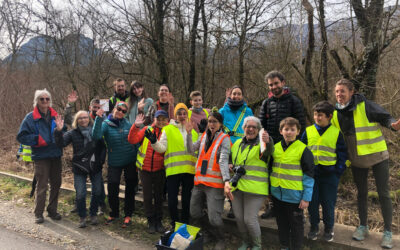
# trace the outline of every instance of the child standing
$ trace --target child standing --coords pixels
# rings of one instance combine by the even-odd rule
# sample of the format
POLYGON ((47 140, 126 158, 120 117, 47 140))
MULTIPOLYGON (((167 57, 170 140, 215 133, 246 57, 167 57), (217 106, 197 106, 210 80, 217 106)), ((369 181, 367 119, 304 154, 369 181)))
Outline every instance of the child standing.
POLYGON ((308 237, 311 240, 316 240, 319 233, 319 224, 320 220, 319 211, 319 206, 321 203, 323 216, 324 230, 323 239, 327 241, 332 241, 334 233, 333 231, 334 221, 334 210, 336 202, 338 185, 340 177, 346 168, 347 148, 342 134, 335 126, 331 125, 331 119, 335 109, 333 105, 326 101, 318 102, 313 108, 315 124, 311 126, 307 127, 301 138, 302 142, 307 145, 314 155, 315 173, 315 182, 313 190, 312 200, 308 208, 310 219, 311 228, 308 237))
POLYGON ((300 125, 297 119, 291 117, 287 117, 280 122, 279 130, 283 137, 283 140, 275 144, 275 150, 273 154, 272 165, 272 172, 270 176, 271 191, 274 211, 275 212, 281 249, 301 249, 303 244, 304 232, 304 219, 303 210, 307 208, 311 200, 314 182, 314 169, 313 156, 311 152, 304 143, 296 139, 300 132, 300 125))
POLYGON ((194 128, 197 133, 202 133, 206 130, 208 116, 210 112, 210 110, 202 107, 203 103, 202 94, 200 91, 192 91, 190 95, 190 104, 193 106, 189 109, 188 113, 188 117, 189 121, 191 121, 193 125, 193 130, 194 128))

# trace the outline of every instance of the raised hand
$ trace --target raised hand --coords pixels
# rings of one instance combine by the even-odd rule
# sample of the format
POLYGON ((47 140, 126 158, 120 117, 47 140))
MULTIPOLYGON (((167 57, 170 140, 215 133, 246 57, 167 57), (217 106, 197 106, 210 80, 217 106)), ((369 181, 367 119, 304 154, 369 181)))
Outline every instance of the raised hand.
POLYGON ((77 93, 74 89, 68 96, 68 103, 75 103, 77 101, 78 97, 77 93))
POLYGON ((391 124, 392 128, 397 131, 400 130, 400 119, 395 122, 391 124))
POLYGON ((268 144, 269 142, 269 135, 267 131, 265 129, 262 134, 262 137, 261 138, 264 143, 268 144))
POLYGON ((98 110, 97 109, 96 115, 99 117, 103 117, 105 111, 101 108, 98 110))
POLYGON ((57 130, 60 131, 63 129, 64 125, 64 121, 61 116, 62 115, 57 115, 55 119, 56 127, 57 130))
POLYGON ((171 92, 169 92, 168 95, 168 103, 171 105, 175 104, 174 103, 174 98, 171 92))
POLYGON ((145 98, 142 98, 141 101, 138 102, 138 110, 139 112, 143 112, 145 105, 145 98))
POLYGON ((150 131, 150 129, 147 129, 145 132, 145 136, 151 143, 152 144, 156 143, 157 142, 157 138, 155 134, 150 131))
POLYGON ((202 119, 198 125, 197 123, 198 128, 200 133, 204 133, 204 132, 206 129, 208 124, 208 120, 206 119, 202 119))
POLYGON ((226 94, 226 98, 230 97, 232 90, 232 88, 227 88, 225 94, 226 94))
POLYGON ((186 130, 188 134, 191 133, 192 130, 194 126, 192 121, 186 121, 182 124, 184 125, 186 130))
POLYGON ((136 127, 140 128, 144 123, 145 118, 143 117, 145 117, 144 114, 141 113, 137 115, 135 121, 135 123, 134 123, 136 127))

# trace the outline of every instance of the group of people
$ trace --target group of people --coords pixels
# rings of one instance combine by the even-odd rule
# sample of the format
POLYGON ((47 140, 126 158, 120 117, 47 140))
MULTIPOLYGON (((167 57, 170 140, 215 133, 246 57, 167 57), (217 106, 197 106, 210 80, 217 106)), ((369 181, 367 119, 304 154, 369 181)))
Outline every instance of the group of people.
POLYGON ((57 211, 58 194, 61 183, 61 164, 62 148, 70 144, 73 148, 72 167, 76 192, 76 204, 80 219, 79 227, 85 227, 87 222, 86 205, 86 181, 89 176, 92 186, 92 192, 89 212, 91 225, 97 224, 97 210, 104 205, 104 186, 102 174, 102 167, 108 154, 107 181, 108 203, 111 210, 105 224, 113 223, 119 219, 119 194, 122 172, 124 176, 125 191, 123 228, 131 225, 135 202, 135 189, 140 178, 143 191, 143 198, 149 233, 164 232, 162 205, 166 192, 172 229, 177 221, 197 225, 216 238, 215 249, 225 249, 225 232, 222 216, 226 197, 230 201, 242 242, 238 249, 261 249, 261 233, 258 214, 267 198, 272 201, 272 210, 278 226, 280 245, 282 249, 302 249, 304 233, 304 210, 308 209, 311 227, 307 238, 314 240, 318 238, 320 221, 319 206, 322 205, 324 230, 322 238, 327 241, 333 241, 334 214, 339 180, 347 165, 351 167, 358 192, 358 210, 360 223, 353 235, 353 239, 362 240, 368 235, 367 214, 367 179, 369 167, 373 170, 385 225, 381 246, 387 248, 393 248, 391 231, 392 207, 389 191, 389 156, 386 144, 378 124, 393 130, 400 130, 400 120, 396 120, 380 106, 356 92, 350 80, 342 79, 336 83, 335 94, 337 102, 335 106, 326 101, 319 102, 313 108, 315 124, 307 127, 302 103, 285 85, 285 77, 278 70, 266 74, 265 81, 270 91, 269 96, 262 104, 259 116, 255 117, 245 101, 243 89, 234 85, 228 92, 224 106, 220 109, 204 109, 201 91, 195 91, 190 94, 191 109, 183 103, 175 104, 171 91, 167 85, 160 86, 156 103, 147 96, 143 85, 137 81, 132 82, 128 93, 125 81, 121 79, 114 81, 115 92, 109 101, 109 114, 102 109, 99 98, 90 102, 89 111, 79 111, 72 117, 74 104, 77 99, 76 93, 70 94, 63 119, 52 107, 51 94, 46 90, 36 90, 34 98, 34 110, 25 116, 16 139, 22 144, 31 147, 37 185, 35 196, 35 223, 42 223, 48 182, 50 182, 50 193, 47 211, 50 218, 58 221, 62 217, 57 211), (182 208, 180 214, 178 208, 178 197, 180 193, 182 208), (73 129, 67 131, 65 124, 68 120, 73 129))

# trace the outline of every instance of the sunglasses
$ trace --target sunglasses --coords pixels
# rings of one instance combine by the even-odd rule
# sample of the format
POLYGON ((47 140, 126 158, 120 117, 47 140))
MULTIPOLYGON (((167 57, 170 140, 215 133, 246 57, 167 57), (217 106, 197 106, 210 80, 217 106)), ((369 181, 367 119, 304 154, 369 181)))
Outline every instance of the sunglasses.
POLYGON ((121 112, 125 114, 127 113, 127 110, 125 109, 123 109, 119 107, 117 107, 117 111, 121 112))
POLYGON ((43 102, 44 101, 48 101, 46 102, 50 101, 50 98, 46 97, 48 98, 44 98, 42 97, 38 99, 43 102))

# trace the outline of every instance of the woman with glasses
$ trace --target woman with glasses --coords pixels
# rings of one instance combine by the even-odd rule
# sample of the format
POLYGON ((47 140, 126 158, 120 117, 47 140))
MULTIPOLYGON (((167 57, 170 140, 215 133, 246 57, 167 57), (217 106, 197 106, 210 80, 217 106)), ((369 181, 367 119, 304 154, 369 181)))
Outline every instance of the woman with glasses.
POLYGON ((103 121, 103 116, 104 110, 101 109, 96 112, 97 117, 96 118, 92 133, 93 139, 98 140, 103 137, 107 146, 108 156, 108 172, 107 176, 108 184, 108 200, 111 211, 106 223, 107 224, 113 223, 119 216, 119 186, 122 172, 124 172, 125 186, 124 211, 125 215, 122 227, 124 228, 131 224, 131 217, 134 210, 135 193, 134 189, 137 184, 137 173, 135 164, 137 151, 134 146, 128 142, 128 135, 132 124, 125 118, 124 118, 128 110, 128 105, 124 102, 120 101, 115 106, 110 115, 103 121))
POLYGON ((64 134, 62 130, 64 126, 64 121, 59 115, 55 121, 57 126, 54 134, 56 143, 60 148, 65 147, 72 143, 73 148, 72 171, 74 174, 74 185, 76 192, 76 201, 77 211, 80 218, 79 228, 83 228, 86 227, 86 180, 89 175, 91 183, 92 194, 90 204, 90 221, 92 225, 98 225, 97 212, 100 200, 102 180, 102 166, 105 160, 105 146, 102 139, 95 141, 91 135, 93 125, 93 121, 88 112, 82 110, 77 112, 72 123, 72 129, 64 134))
POLYGON ((37 181, 36 190, 34 215, 35 213, 35 222, 39 224, 44 222, 43 214, 45 205, 48 182, 50 183, 50 188, 49 203, 47 207, 47 211, 50 218, 54 220, 61 220, 61 215, 57 212, 59 191, 61 184, 61 163, 62 149, 57 146, 53 135, 53 131, 56 127, 55 120, 57 113, 52 107, 52 103, 51 94, 45 89, 35 91, 33 106, 33 112, 28 113, 22 122, 16 139, 22 144, 31 146, 32 150, 31 158, 34 162, 35 169, 34 174, 37 181))

